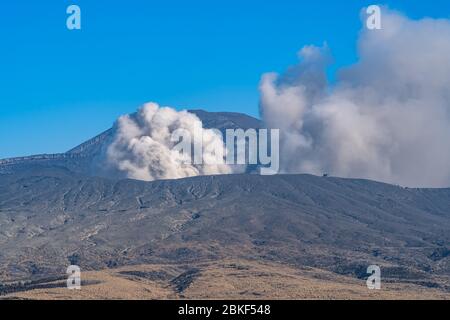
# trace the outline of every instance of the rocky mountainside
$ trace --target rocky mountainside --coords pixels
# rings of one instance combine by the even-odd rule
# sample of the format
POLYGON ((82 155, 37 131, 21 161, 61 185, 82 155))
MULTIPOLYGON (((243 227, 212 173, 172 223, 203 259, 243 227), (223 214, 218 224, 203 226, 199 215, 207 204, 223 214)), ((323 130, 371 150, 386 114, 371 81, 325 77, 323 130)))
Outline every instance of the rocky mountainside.
POLYGON ((384 276, 393 280, 407 280, 423 285, 449 290, 450 262, 450 189, 408 189, 370 181, 319 177, 307 175, 281 175, 273 176, 243 175, 207 176, 176 180, 146 182, 130 180, 111 180, 95 177, 86 177, 62 167, 33 166, 19 173, 0 175, 0 270, 2 278, 7 279, 42 277, 63 272, 69 264, 78 264, 85 269, 100 269, 130 264, 153 263, 184 263, 231 258, 240 258, 275 262, 293 266, 310 266, 324 269, 340 274, 364 277, 367 265, 376 264, 383 266, 384 276))
MULTIPOLYGON (((111 129, 65 153, 0 160, 0 281, 26 279, 40 281, 59 278, 69 264, 78 264, 86 271, 140 264, 175 264, 180 266, 234 259, 300 268, 311 267, 359 279, 366 277, 367 266, 374 264, 382 266, 384 281, 407 282, 424 287, 450 292, 450 189, 410 189, 371 181, 302 175, 261 176, 252 174, 196 177, 186 179, 148 182, 98 177, 92 166, 112 135, 111 129)), ((194 111, 208 128, 261 128, 261 121, 241 114, 194 111)))

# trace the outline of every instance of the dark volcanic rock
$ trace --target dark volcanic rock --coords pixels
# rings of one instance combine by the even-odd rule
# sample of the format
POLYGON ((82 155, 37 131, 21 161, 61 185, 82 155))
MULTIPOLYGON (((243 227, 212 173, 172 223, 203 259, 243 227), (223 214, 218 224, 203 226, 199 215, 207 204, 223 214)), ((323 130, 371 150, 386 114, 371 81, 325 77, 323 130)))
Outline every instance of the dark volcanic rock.
POLYGON ((195 268, 192 268, 183 273, 170 281, 172 285, 174 285, 175 289, 177 293, 183 293, 200 274, 200 270, 195 268))
POLYGON ((390 277, 420 278, 424 275, 448 276, 450 272, 447 247, 450 242, 450 189, 410 189, 364 180, 325 178, 307 175, 281 175, 275 176, 241 175, 208 176, 177 180, 147 182, 86 177, 61 167, 33 166, 19 173, 0 175, 0 272, 10 278, 34 277, 32 273, 61 274, 72 261, 81 264, 82 268, 93 269, 138 263, 167 262, 187 263, 227 257, 241 257, 285 262, 292 265, 320 267, 340 273, 363 277, 364 266, 379 264, 387 268, 390 277), (387 200, 391 205, 385 206, 387 200))

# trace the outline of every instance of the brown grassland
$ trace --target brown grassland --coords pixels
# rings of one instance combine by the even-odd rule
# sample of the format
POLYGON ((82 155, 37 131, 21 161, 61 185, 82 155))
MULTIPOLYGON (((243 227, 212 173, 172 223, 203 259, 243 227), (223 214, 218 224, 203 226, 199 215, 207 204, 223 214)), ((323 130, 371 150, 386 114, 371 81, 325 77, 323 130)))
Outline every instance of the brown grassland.
POLYGON ((8 294, 1 298, 6 299, 47 299, 52 300, 83 299, 200 299, 378 299, 450 299, 450 293, 409 283, 382 283, 382 290, 369 290, 366 286, 365 280, 344 276, 340 276, 327 271, 311 268, 295 268, 275 263, 259 262, 244 260, 224 260, 193 265, 136 265, 98 271, 92 271, 82 272, 82 288, 78 290, 70 290, 66 288, 66 281, 60 280, 48 284, 55 288, 42 288, 8 294))

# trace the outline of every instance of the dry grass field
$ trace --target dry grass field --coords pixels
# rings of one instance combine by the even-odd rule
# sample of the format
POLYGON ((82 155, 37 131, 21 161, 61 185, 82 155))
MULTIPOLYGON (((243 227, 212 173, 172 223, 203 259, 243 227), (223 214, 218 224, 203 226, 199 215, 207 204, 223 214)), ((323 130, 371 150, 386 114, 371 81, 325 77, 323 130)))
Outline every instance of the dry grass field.
POLYGON ((59 280, 52 283, 47 283, 51 288, 43 288, 11 293, 2 297, 4 299, 163 299, 450 299, 450 293, 413 284, 403 283, 382 283, 382 290, 368 290, 364 280, 339 275, 329 272, 312 268, 305 268, 299 269, 273 263, 265 263, 243 260, 231 260, 189 265, 137 265, 99 271, 82 272, 82 290, 67 290, 64 280, 59 280))

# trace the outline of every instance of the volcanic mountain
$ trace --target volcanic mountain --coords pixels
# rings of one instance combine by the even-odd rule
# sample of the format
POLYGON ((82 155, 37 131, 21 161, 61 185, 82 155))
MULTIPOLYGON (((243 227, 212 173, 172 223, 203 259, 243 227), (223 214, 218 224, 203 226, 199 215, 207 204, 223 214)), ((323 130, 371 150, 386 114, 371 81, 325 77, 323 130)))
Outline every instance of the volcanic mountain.
MULTIPOLYGON (((44 279, 58 279, 70 264, 79 265, 83 271, 109 270, 126 266, 150 265, 169 266, 164 270, 168 283, 180 292, 195 284, 202 273, 207 274, 211 265, 224 261, 246 261, 250 264, 267 265, 272 271, 278 267, 295 277, 309 268, 323 271, 329 281, 345 276, 365 284, 367 266, 375 264, 381 266, 383 282, 409 284, 450 297, 450 189, 412 189, 367 180, 301 175, 260 176, 255 174, 204 176, 175 180, 165 180, 148 182, 97 176, 93 166, 99 153, 111 137, 111 129, 65 153, 0 160, 0 280, 5 282, 0 291, 5 293, 29 289, 44 279), (28 281, 18 286, 19 279, 28 281), (178 276, 173 268, 180 268, 178 276)), ((262 126, 259 120, 241 114, 194 111, 207 127, 220 128, 258 128, 262 126)), ((278 296, 274 290, 260 295, 267 298, 278 296)), ((245 270, 240 268, 241 276, 245 278, 245 270)), ((212 292, 203 297, 216 297, 212 292)), ((251 293, 242 297, 254 297, 251 293)))

